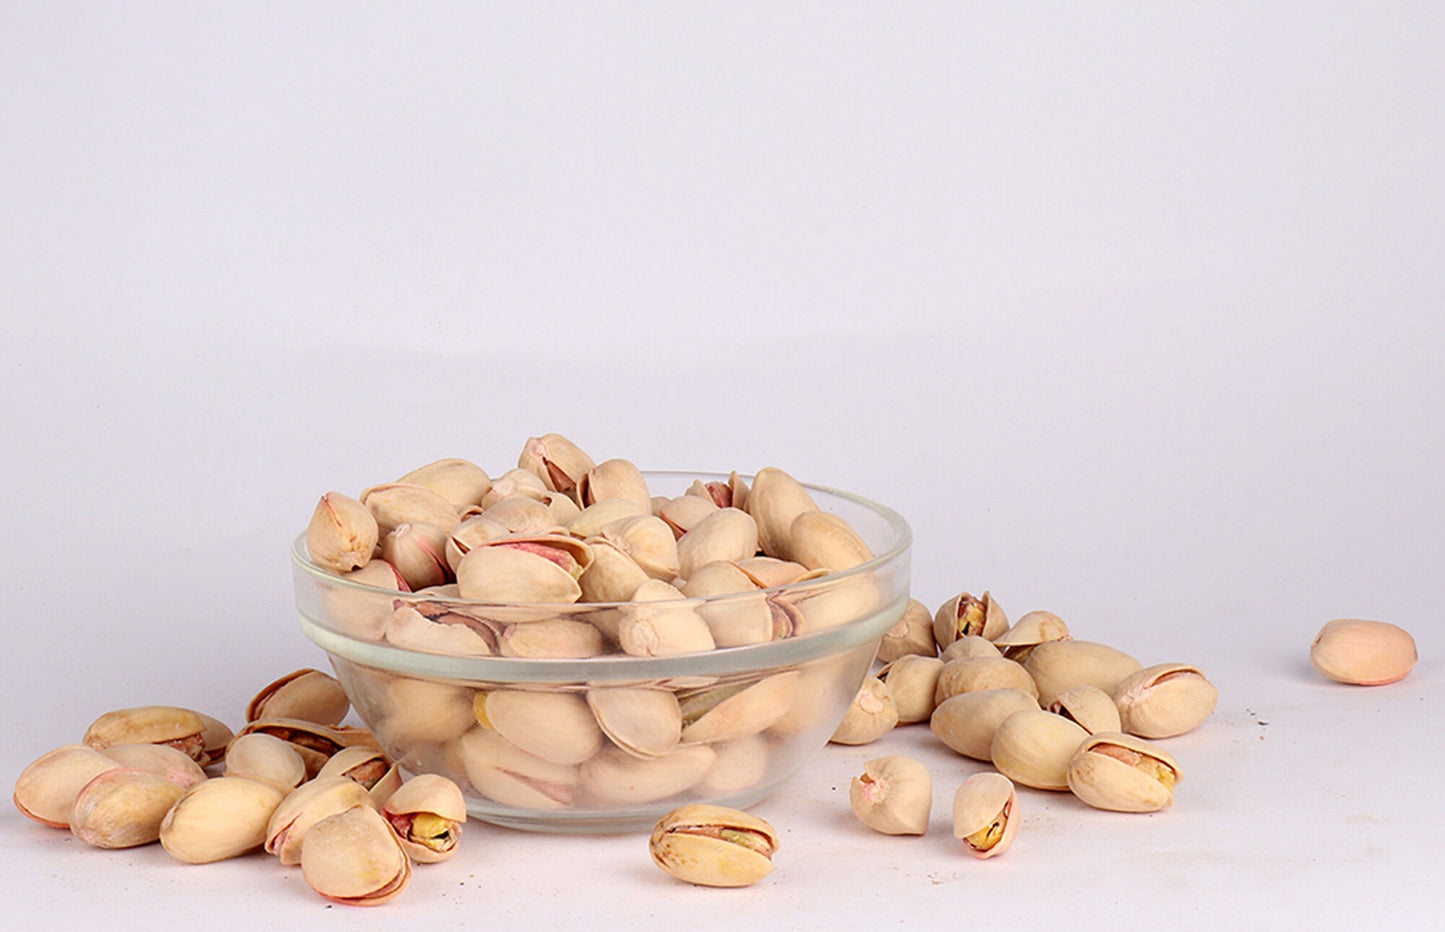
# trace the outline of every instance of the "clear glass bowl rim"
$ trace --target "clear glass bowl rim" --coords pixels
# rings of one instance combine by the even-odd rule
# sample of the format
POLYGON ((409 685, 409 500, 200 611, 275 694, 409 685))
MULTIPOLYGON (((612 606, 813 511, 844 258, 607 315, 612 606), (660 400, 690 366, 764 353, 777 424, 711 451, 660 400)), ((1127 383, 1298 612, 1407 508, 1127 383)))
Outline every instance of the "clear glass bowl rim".
MULTIPOLYGON (((319 624, 301 614, 304 634, 328 653, 374 668, 432 679, 502 682, 625 681, 692 676, 711 676, 785 666, 840 653, 881 635, 898 617, 906 600, 906 587, 903 597, 872 615, 812 634, 762 643, 666 657, 638 657, 622 654, 572 659, 465 657, 428 653, 355 638, 319 624)), ((870 560, 849 569, 804 582, 755 591, 681 600, 679 604, 717 603, 757 597, 757 592, 800 594, 833 588, 849 578, 865 577, 905 561, 913 539, 907 521, 895 510, 862 496, 823 485, 802 483, 805 489, 850 502, 880 517, 895 536, 892 547, 870 560)), ((291 554, 295 568, 319 584, 375 594, 391 591, 341 578, 313 564, 306 554, 304 531, 294 539, 291 554)), ((528 609, 553 610, 560 614, 613 609, 633 603, 526 603, 528 609)), ((643 470, 643 476, 682 480, 727 481, 727 474, 682 470, 643 470)), ((500 604, 448 598, 436 600, 449 604, 496 607, 500 604)), ((740 474, 740 478, 752 482, 753 476, 740 474)))

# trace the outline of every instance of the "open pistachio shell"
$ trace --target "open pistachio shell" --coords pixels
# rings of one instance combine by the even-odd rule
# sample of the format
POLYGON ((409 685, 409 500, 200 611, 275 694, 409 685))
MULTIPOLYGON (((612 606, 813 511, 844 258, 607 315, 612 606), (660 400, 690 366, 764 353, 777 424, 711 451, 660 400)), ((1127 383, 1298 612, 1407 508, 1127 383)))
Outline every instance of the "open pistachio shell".
POLYGON ((76 800, 69 821, 72 834, 91 846, 112 849, 134 847, 158 840, 160 826, 166 814, 185 792, 181 787, 157 775, 139 770, 121 768, 100 773, 83 787, 76 800))
POLYGON ((799 675, 798 670, 788 670, 756 680, 711 687, 678 695, 684 723, 680 739, 685 743, 701 743, 730 740, 763 731, 780 719, 788 710, 799 675))
POLYGON ((246 722, 267 718, 291 718, 331 725, 339 724, 350 709, 350 703, 340 683, 333 677, 319 670, 303 668, 284 675, 266 686, 251 701, 246 708, 246 722))
POLYGON ((850 787, 850 799, 853 812, 868 827, 880 833, 894 835, 924 835, 927 829, 932 800, 932 781, 927 767, 915 759, 897 755, 868 760, 862 774, 854 778, 850 787))
POLYGON ((649 850, 654 861, 662 870, 684 881, 698 885, 718 887, 747 886, 763 878, 773 869, 772 859, 779 848, 778 833, 768 822, 743 811, 706 804, 691 804, 672 811, 657 822, 649 841, 649 850))
POLYGON ((467 815, 465 801, 459 786, 445 777, 433 774, 418 774, 395 791, 382 808, 382 814, 395 830, 403 849, 412 860, 421 863, 434 863, 444 860, 455 853, 467 815))
POLYGON ((1006 631, 993 638, 993 642, 1001 651, 1004 657, 1022 663, 1037 645, 1049 641, 1066 640, 1070 638, 1069 627, 1059 615, 1046 611, 1031 611, 1022 616, 1006 631))
POLYGON ((647 687, 598 687, 587 691, 586 701, 603 733, 623 751, 641 758, 657 758, 670 752, 680 743, 682 728, 682 712, 675 694, 670 690, 647 687))
POLYGON ((339 751, 328 760, 317 774, 317 778, 344 777, 356 782, 369 791, 373 791, 376 787, 393 770, 393 763, 385 752, 378 748, 358 747, 348 747, 339 751))
POLYGON ((571 494, 583 476, 597 466, 595 462, 573 442, 558 433, 547 433, 542 436, 528 439, 518 459, 518 467, 526 470, 538 477, 549 490, 571 494))
POLYGON ((88 728, 82 742, 98 751, 115 744, 130 743, 151 743, 172 746, 199 761, 206 757, 205 722, 198 714, 188 709, 168 706, 147 706, 110 711, 97 718, 88 728))
POLYGON ((28 765, 17 779, 12 799, 19 811, 29 818, 51 827, 67 828, 75 801, 83 787, 101 773, 123 767, 120 763, 86 745, 66 745, 48 752, 28 765))
POLYGON ((950 697, 937 706, 930 719, 930 729, 945 745, 956 752, 980 761, 991 761, 991 749, 994 736, 1000 724, 1014 712, 1037 710, 1038 704, 1029 693, 1016 687, 969 692, 950 697))
POLYGON ((1076 723, 1040 709, 1015 712, 1001 723, 995 733, 990 752, 991 759, 998 771, 1016 782, 1039 789, 1062 791, 1068 789, 1067 772, 1069 763, 1081 743, 1089 737, 1088 733, 1076 723))
POLYGON ((1067 785, 1079 799, 1096 808, 1127 812, 1152 812, 1171 806, 1174 800, 1174 787, 1183 778, 1179 766, 1171 755, 1145 740, 1122 733, 1102 733, 1090 737, 1080 745, 1067 767, 1067 785))
POLYGON ((718 511, 719 507, 710 498, 686 494, 675 498, 667 499, 659 506, 655 513, 673 529, 675 536, 681 538, 707 516, 718 511))
POLYGON ((397 570, 412 590, 416 590, 447 583, 452 571, 447 558, 447 546, 451 536, 435 525, 425 522, 410 522, 399 525, 384 536, 381 542, 381 558, 397 570))
POLYGON ((264 845, 266 852, 278 855, 281 864, 292 865, 299 864, 306 834, 316 823, 330 815, 357 806, 373 807, 375 803, 365 787, 345 777, 318 777, 289 793, 274 811, 267 824, 264 845))
POLYGON ((1049 711, 1074 721, 1091 734, 1102 732, 1116 732, 1121 730, 1121 721, 1118 707, 1111 696, 1095 686, 1084 685, 1069 688, 1060 693, 1049 707, 1049 711))
POLYGON ((300 862, 303 876, 310 887, 328 899, 346 905, 369 906, 385 903, 396 897, 411 882, 411 863, 391 827, 377 811, 368 807, 356 807, 329 816, 312 826, 300 862))
POLYGON ((989 859, 1004 853, 1011 845, 1018 832, 1020 823, 1017 813, 1017 798, 1015 789, 1009 778, 997 773, 978 773, 969 777, 956 791, 952 810, 954 836, 960 840, 971 855, 980 859, 989 859))
POLYGON ((188 790, 168 812, 160 826, 159 838, 162 845, 174 858, 189 863, 206 863, 238 856, 261 847, 265 840, 267 822, 284 797, 282 791, 267 783, 242 777, 223 776, 204 781, 188 790))
POLYGON ((965 591, 951 598, 939 607, 934 617, 934 635, 940 649, 945 648, 963 635, 978 635, 991 640, 1006 631, 1009 626, 1007 616, 987 590, 977 598, 965 591))
POLYGON ((584 508, 604 499, 621 498, 634 502, 651 514, 651 494, 640 470, 630 461, 623 459, 609 459, 598 464, 588 471, 578 480, 576 492, 577 502, 584 508))
POLYGON ((790 534, 794 520, 800 513, 819 510, 815 501, 802 485, 786 472, 774 467, 765 467, 756 474, 747 496, 745 509, 755 520, 758 530, 759 545, 764 554, 786 560, 796 560, 791 551, 790 534))
POLYGON ((456 510, 480 503, 492 485, 489 475, 480 467, 466 459, 449 458, 435 461, 411 471, 398 478, 397 483, 421 486, 443 496, 456 510))
POLYGON ((1116 686, 1113 697, 1119 713, 1121 726, 1112 730, 1120 730, 1146 738, 1166 738, 1186 733, 1201 725, 1213 711, 1218 701, 1218 690, 1197 667, 1175 663, 1165 663, 1147 667, 1127 677, 1116 686))
POLYGON ((433 653, 471 657, 494 656, 499 648, 498 633, 493 626, 484 621, 452 612, 433 617, 424 614, 412 605, 403 604, 398 606, 387 621, 384 632, 385 641, 405 649, 433 653))
POLYGON ((918 600, 910 598, 903 615, 883 636, 878 653, 878 660, 883 663, 890 663, 907 654, 935 657, 938 651, 932 632, 932 618, 927 606, 918 600))
POLYGON ((630 557, 652 578, 669 581, 679 576, 678 540, 664 521, 650 514, 619 518, 602 527, 598 535, 608 541, 630 557))
POLYGON ((255 733, 270 734, 289 742, 294 746, 307 766, 308 777, 314 777, 328 758, 344 747, 353 746, 379 747, 377 739, 366 729, 343 726, 329 726, 297 719, 269 718, 248 723, 237 736, 255 733))
POLYGON ((310 559, 319 566, 337 573, 344 573, 364 567, 371 559, 380 537, 380 532, 374 516, 362 503, 339 492, 332 491, 323 495, 316 506, 306 532, 306 548, 310 559))
POLYGON ((596 754, 602 745, 602 732, 586 700, 579 694, 551 691, 508 689, 478 691, 473 706, 476 720, 484 728, 490 728, 522 751, 552 763, 571 765, 579 764, 596 754))

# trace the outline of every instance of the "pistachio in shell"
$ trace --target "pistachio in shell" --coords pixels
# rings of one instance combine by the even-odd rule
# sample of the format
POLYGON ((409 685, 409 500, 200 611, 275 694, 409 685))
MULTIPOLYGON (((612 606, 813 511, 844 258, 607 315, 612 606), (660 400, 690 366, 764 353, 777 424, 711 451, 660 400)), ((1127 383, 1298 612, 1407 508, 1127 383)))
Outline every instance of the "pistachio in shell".
POLYGON ((74 804, 82 788, 95 777, 107 771, 121 768, 122 764, 86 745, 66 745, 46 753, 28 765, 17 778, 12 798, 17 809, 25 816, 50 827, 67 829, 74 804))
POLYGON ((350 709, 350 702, 340 683, 332 676, 314 668, 302 668, 284 675, 262 688, 246 707, 246 722, 267 718, 290 718, 330 725, 340 724, 350 709))
POLYGON ((160 825, 159 839, 165 850, 177 859, 187 863, 207 863, 238 856, 261 847, 265 840, 267 822, 284 797, 283 791, 267 783, 242 777, 221 776, 207 780, 191 788, 171 807, 160 825))
POLYGON ((418 774, 395 791, 382 807, 382 814, 396 832, 403 849, 412 860, 419 863, 435 863, 449 858, 457 849, 467 816, 465 800, 459 787, 448 778, 434 774, 418 774))
POLYGON ((989 859, 1002 854, 1011 846, 1020 826, 1017 810, 1017 796, 1013 783, 1006 777, 997 773, 977 773, 965 780, 955 793, 952 812, 954 836, 960 840, 969 854, 978 859, 989 859))
POLYGON ((411 863, 392 828, 374 808, 358 806, 326 817, 311 827, 300 860, 303 877, 311 888, 328 899, 344 905, 375 906, 392 900, 408 886, 412 874, 411 863))
POLYGON ((850 786, 850 802, 855 816, 868 827, 879 833, 893 835, 922 835, 926 833, 932 801, 932 781, 927 767, 913 758, 894 755, 868 761, 862 774, 854 778, 850 786))
POLYGON ((773 869, 772 859, 779 848, 777 832, 767 821, 740 810, 705 804, 690 804, 674 810, 658 821, 649 839, 649 848, 653 861, 668 874, 691 884, 718 887, 734 887, 750 885, 768 875, 773 869))
POLYGON ((86 784, 77 797, 69 819, 71 833, 90 846, 111 849, 127 848, 148 844, 158 839, 161 823, 171 808, 186 791, 176 784, 158 775, 141 770, 119 768, 101 773, 86 784))
POLYGON ((1113 696, 1120 718, 1120 727, 1110 730, 1121 730, 1144 738, 1166 738, 1183 734, 1200 726, 1212 713, 1218 701, 1219 691, 1196 666, 1174 663, 1164 663, 1147 667, 1127 677, 1116 686, 1113 696))

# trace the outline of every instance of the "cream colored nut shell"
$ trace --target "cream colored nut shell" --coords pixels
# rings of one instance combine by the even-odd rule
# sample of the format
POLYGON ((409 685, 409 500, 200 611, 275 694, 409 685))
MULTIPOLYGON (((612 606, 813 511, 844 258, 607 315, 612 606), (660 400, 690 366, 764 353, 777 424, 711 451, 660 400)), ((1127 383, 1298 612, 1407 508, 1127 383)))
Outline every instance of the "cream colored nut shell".
POLYGON ((1021 825, 1017 810, 1017 796, 1013 783, 1002 774, 985 772, 972 775, 961 784, 955 793, 952 810, 954 836, 964 843, 965 848, 974 858, 989 859, 1005 853, 1014 841, 1021 825), (982 832, 982 840, 977 837, 982 832))
POLYGON ((328 816, 312 827, 300 861, 303 877, 311 888, 328 899, 347 905, 372 906, 390 901, 408 886, 412 873, 411 864, 392 829, 377 811, 364 807, 358 807, 328 816))
POLYGON ((118 769, 123 765, 86 745, 66 745, 48 752, 28 765, 17 778, 12 799, 18 810, 29 818, 54 828, 67 828, 74 804, 82 788, 95 777, 109 770, 118 769))
POLYGON ((949 661, 941 670, 935 690, 935 701, 940 704, 947 698, 963 693, 989 689, 1012 688, 1021 689, 1037 699, 1039 694, 1034 680, 1023 666, 1016 662, 1002 657, 973 657, 949 661))
POLYGON ((867 761, 863 774, 854 778, 850 787, 850 800, 853 812, 862 823, 878 833, 893 835, 924 835, 927 829, 932 800, 932 781, 927 767, 917 760, 903 756, 888 756, 867 761))
POLYGON ((757 524, 759 545, 765 555, 791 561, 795 560, 790 547, 790 534, 793 523, 799 514, 819 510, 817 504, 803 486, 787 473, 775 467, 765 467, 757 472, 745 502, 745 509, 757 524))
POLYGON ((1049 707, 1049 711, 1061 715, 1077 723, 1091 734, 1102 732, 1116 732, 1122 730, 1119 710, 1111 696, 1095 686, 1084 685, 1069 688, 1060 693, 1049 707))
POLYGON ((235 739, 228 748, 225 759, 225 775, 247 777, 269 783, 288 793, 305 781, 307 772, 305 763, 293 744, 269 734, 251 733, 235 739))
POLYGON ((374 516, 362 503, 339 492, 332 491, 321 496, 309 522, 306 534, 306 546, 309 557, 316 564, 337 573, 344 573, 364 567, 371 559, 380 537, 380 532, 374 516))
POLYGON ((993 739, 999 725, 1014 712, 1038 710, 1038 703, 1022 689, 1005 688, 964 693, 947 699, 936 708, 930 719, 930 729, 945 745, 956 752, 980 761, 991 762, 991 751, 993 739))
POLYGON ((1014 781, 1034 788, 1057 791, 1068 790, 1067 770, 1069 763, 1081 743, 1089 737, 1088 733, 1075 722, 1042 710, 1015 712, 1002 722, 995 733, 990 753, 994 765, 1000 772, 1014 781))
POLYGON ((868 676, 856 693, 843 718, 829 740, 834 743, 850 745, 867 744, 880 738, 898 724, 898 711, 886 685, 876 676, 868 676))
POLYGON ((1174 663, 1151 665, 1122 680, 1116 688, 1113 697, 1119 713, 1121 726, 1116 729, 1147 738, 1167 738, 1187 733, 1202 724, 1215 709, 1219 697, 1218 689, 1196 667, 1174 663))
POLYGON ((396 830, 403 849, 412 860, 418 863, 436 863, 451 857, 458 848, 463 824, 467 818, 465 799, 459 787, 447 777, 423 772, 409 780, 393 793, 382 807, 382 813, 396 830))
POLYGON ((350 703, 339 681, 322 671, 310 668, 303 668, 284 675, 261 689, 246 707, 246 722, 264 718, 293 718, 329 725, 339 724, 345 717, 350 708, 350 703))
POLYGON ((477 693, 474 700, 475 717, 482 726, 492 729, 523 752, 557 764, 578 764, 592 757, 602 747, 603 735, 585 699, 579 694, 513 689, 504 689, 477 693))
POLYGON ((88 728, 82 742, 98 752, 114 744, 133 743, 152 743, 173 746, 199 761, 206 757, 205 722, 198 714, 189 709, 167 706, 145 706, 110 711, 97 718, 88 728))
POLYGON ((1410 673, 1418 658, 1417 646, 1411 635, 1401 627, 1387 622, 1353 619, 1336 619, 1323 626, 1310 647, 1310 660, 1315 669, 1330 680, 1355 685, 1383 685, 1398 681, 1410 673))
POLYGON ((933 630, 938 647, 943 650, 960 637, 969 634, 978 635, 990 640, 1005 632, 1009 626, 1007 616, 988 591, 977 597, 965 591, 954 596, 939 607, 934 616, 933 630))
POLYGON ((450 458, 435 461, 411 471, 397 479, 397 483, 421 486, 439 494, 455 508, 460 509, 480 503, 490 489, 492 483, 487 473, 477 465, 464 459, 450 458))
POLYGON ((144 743, 113 745, 104 749, 101 753, 129 769, 142 770, 162 777, 179 786, 184 790, 206 779, 207 775, 199 763, 188 755, 170 746, 144 743))
POLYGON ((78 795, 69 820, 72 834, 91 846, 110 849, 128 848, 151 843, 159 838, 160 825, 170 809, 185 792, 180 786, 160 776, 145 771, 121 768, 104 772, 88 782, 78 795))
POLYGON ((903 615, 884 635, 880 643, 877 659, 884 664, 890 663, 903 656, 911 654, 932 657, 937 656, 937 647, 932 634, 932 618, 927 606, 918 600, 910 597, 903 615))
POLYGON ((946 664, 956 660, 983 657, 1001 658, 1003 654, 993 642, 979 635, 963 635, 947 646, 941 653, 941 658, 946 664))
POLYGON ((674 810, 659 820, 649 839, 649 850, 653 860, 661 869, 677 878, 693 884, 718 887, 736 887, 750 885, 768 875, 773 869, 772 859, 779 847, 777 832, 769 822, 740 810, 705 804, 692 804, 674 810))
POLYGON ((299 863, 305 837, 311 827, 327 816, 358 806, 374 807, 374 801, 366 788, 346 777, 318 777, 289 793, 274 811, 266 826, 264 847, 267 852, 277 855, 282 864, 291 865, 299 863))
POLYGON ((1136 659, 1122 651, 1104 644, 1081 640, 1043 642, 1032 649, 1023 666, 1036 682, 1040 705, 1046 707, 1052 704, 1060 692, 1078 685, 1094 685, 1110 695, 1121 680, 1142 668, 1142 664, 1136 659))
POLYGON ((1122 733, 1105 733, 1092 736, 1083 743, 1070 761, 1067 772, 1069 789, 1081 800, 1093 807, 1112 811, 1133 812, 1151 812, 1171 806, 1174 800, 1173 786, 1182 780, 1182 772, 1173 757, 1158 747, 1140 738, 1122 733), (1155 775, 1101 751, 1100 747, 1121 749, 1126 757, 1137 756, 1155 775), (1166 767, 1170 776, 1167 781, 1158 780, 1157 771, 1166 767))
POLYGON ((910 654, 903 656, 882 668, 878 674, 885 683, 897 709, 899 723, 906 724, 927 721, 936 707, 935 696, 938 680, 945 664, 941 659, 910 654))
POLYGON ((174 858, 189 863, 206 863, 234 857, 259 848, 265 840, 267 822, 283 798, 282 792, 269 784, 247 778, 223 776, 211 779, 192 787, 168 812, 160 827, 159 838, 162 845, 174 858))

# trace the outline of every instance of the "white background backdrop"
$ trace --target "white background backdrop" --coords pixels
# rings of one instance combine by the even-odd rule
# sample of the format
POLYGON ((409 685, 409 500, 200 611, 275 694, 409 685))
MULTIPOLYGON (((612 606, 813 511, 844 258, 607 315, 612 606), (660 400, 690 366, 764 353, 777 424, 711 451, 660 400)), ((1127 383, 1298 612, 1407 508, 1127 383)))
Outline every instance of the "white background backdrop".
POLYGON ((1013 616, 1041 607, 1145 660, 1199 663, 1224 693, 1212 722, 1169 745, 1187 771, 1174 810, 1154 817, 1113 817, 1034 792, 1016 849, 987 865, 960 856, 948 834, 947 801, 973 765, 909 729, 867 749, 826 748, 790 788, 757 807, 785 832, 775 875, 747 892, 694 891, 653 870, 639 838, 555 839, 472 826, 461 856, 427 871, 383 914, 327 908, 290 872, 261 857, 200 869, 174 864, 159 848, 101 853, 10 813, 0 816, 0 885, 10 916, 247 926, 275 921, 461 927, 489 918, 540 923, 609 915, 640 922, 870 924, 920 917, 1025 924, 1209 926, 1420 918, 1438 898, 1440 651, 1439 601, 1445 266, 1445 17, 1433 3, 1026 4, 50 4, 0 3, 0 503, 5 619, 4 779, 111 708, 163 701, 237 720, 249 696, 279 673, 325 661, 295 624, 286 551, 322 490, 356 491, 440 456, 462 455, 500 473, 530 435, 556 429, 599 458, 626 456, 646 467, 753 470, 769 464, 893 504, 915 527, 914 594, 933 607, 960 589, 991 589, 1013 616), (1308 671, 1307 646, 1321 623, 1337 616, 1386 618, 1412 629, 1424 659, 1406 682, 1376 691, 1330 686, 1308 671), (937 780, 934 828, 923 840, 873 837, 847 814, 846 783, 868 757, 898 752, 925 758, 937 780))

